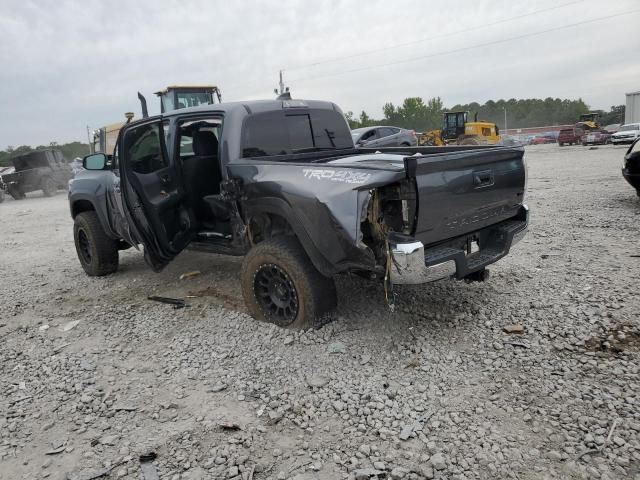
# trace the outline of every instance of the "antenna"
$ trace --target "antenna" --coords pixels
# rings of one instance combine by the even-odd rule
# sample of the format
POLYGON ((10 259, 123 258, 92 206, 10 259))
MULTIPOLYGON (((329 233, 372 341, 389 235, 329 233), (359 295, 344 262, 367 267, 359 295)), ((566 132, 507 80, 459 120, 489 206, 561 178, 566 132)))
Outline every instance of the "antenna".
POLYGON ((277 98, 282 100, 286 100, 291 98, 290 95, 289 87, 285 87, 283 79, 283 70, 279 70, 279 90, 278 88, 274 89, 274 93, 278 96, 277 98))

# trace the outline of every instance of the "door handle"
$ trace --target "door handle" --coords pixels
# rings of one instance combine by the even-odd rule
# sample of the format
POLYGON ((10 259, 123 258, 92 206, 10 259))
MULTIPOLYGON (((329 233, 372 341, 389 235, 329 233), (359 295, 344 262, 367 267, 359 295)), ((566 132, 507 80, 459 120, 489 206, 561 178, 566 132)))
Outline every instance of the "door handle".
POLYGON ((475 188, 479 188, 491 186, 494 184, 494 176, 491 170, 476 172, 473 173, 473 182, 475 188))

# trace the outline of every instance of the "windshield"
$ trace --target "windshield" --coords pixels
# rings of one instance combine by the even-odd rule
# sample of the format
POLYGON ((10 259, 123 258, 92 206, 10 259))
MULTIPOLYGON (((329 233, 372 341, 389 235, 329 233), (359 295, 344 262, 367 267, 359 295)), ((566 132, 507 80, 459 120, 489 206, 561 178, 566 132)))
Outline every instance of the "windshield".
POLYGON ((178 103, 177 108, 186 108, 209 104, 213 102, 211 100, 211 95, 208 93, 199 93, 177 92, 177 101, 178 103))
POLYGON ((640 124, 632 124, 630 125, 625 125, 620 128, 621 131, 640 130, 640 124))

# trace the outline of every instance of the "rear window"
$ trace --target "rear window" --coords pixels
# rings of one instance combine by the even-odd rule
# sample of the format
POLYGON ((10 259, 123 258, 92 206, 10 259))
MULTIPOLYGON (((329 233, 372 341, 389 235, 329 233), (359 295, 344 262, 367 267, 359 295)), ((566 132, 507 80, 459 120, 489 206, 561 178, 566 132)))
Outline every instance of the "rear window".
POLYGON ((246 119, 243 127, 242 140, 242 157, 251 157, 283 155, 316 149, 338 149, 353 148, 353 140, 345 118, 339 113, 332 110, 308 110, 292 112, 283 111, 278 111, 253 114, 246 119))

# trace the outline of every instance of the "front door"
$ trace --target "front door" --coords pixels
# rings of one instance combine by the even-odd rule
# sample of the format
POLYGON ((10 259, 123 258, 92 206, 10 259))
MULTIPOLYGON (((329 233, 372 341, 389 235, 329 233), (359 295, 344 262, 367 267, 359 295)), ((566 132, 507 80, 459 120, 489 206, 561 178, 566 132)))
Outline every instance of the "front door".
POLYGON ((158 118, 146 122, 128 126, 120 137, 119 152, 121 187, 127 219, 132 226, 136 237, 144 246, 146 262, 158 272, 189 244, 195 233, 195 222, 185 204, 176 163, 167 152, 165 140, 169 123, 158 118))

